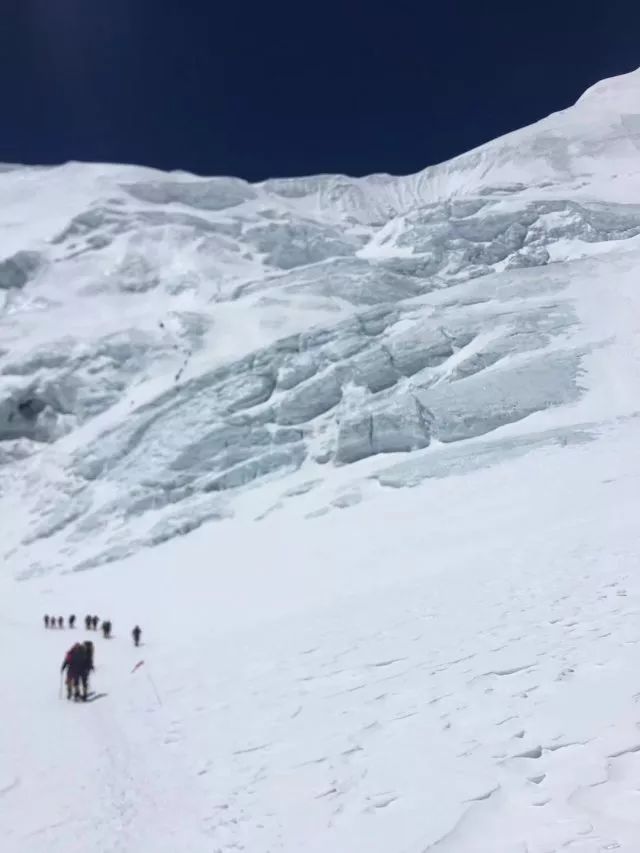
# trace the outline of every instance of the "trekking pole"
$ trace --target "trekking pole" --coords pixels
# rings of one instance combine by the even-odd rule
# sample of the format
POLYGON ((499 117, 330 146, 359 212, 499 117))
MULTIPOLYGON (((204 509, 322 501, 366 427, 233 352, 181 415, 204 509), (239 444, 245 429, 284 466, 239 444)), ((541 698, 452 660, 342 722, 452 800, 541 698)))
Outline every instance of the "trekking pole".
POLYGON ((59 696, 60 701, 63 697, 63 672, 61 672, 60 675, 59 696))

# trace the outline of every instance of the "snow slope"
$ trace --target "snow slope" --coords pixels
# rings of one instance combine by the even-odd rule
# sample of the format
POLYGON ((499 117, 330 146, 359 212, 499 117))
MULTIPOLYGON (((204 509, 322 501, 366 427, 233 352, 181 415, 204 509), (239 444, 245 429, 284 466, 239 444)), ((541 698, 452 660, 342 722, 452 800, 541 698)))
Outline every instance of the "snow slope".
POLYGON ((638 577, 640 326, 637 270, 640 264, 640 71, 592 87, 572 108, 416 176, 352 179, 329 176, 252 184, 123 167, 70 164, 55 169, 9 168, 0 175, 0 511, 5 520, 0 595, 4 725, 0 731, 0 830, 8 853, 171 851, 542 853, 640 849, 640 742, 637 723, 638 577), (72 632, 41 628, 42 614, 89 611, 113 619, 116 637, 96 644, 95 700, 82 707, 57 699, 56 673, 72 632), (133 649, 128 633, 139 621, 144 647, 133 649))

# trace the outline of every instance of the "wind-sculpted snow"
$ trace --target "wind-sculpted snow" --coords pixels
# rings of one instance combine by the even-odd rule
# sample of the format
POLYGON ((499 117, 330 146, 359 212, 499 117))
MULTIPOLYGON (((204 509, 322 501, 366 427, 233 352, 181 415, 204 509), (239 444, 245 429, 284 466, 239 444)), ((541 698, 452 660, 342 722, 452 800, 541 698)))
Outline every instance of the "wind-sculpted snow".
MULTIPOLYGON (((574 108, 411 178, 323 176, 252 184, 228 178, 207 179, 121 167, 69 166, 0 173, 0 196, 8 221, 0 274, 0 493, 21 507, 22 520, 9 535, 14 549, 47 542, 47 554, 33 559, 36 573, 50 565, 93 565, 185 532, 211 518, 227 518, 246 493, 280 479, 309 481, 388 466, 383 456, 428 453, 431 458, 453 459, 447 447, 486 437, 496 449, 482 458, 508 454, 509 430, 539 432, 538 421, 558 409, 569 431, 589 394, 604 386, 597 359, 611 342, 614 321, 599 331, 592 292, 610 277, 613 262, 632 270, 640 228, 628 147, 637 142, 625 95, 618 116, 615 81, 608 85, 609 99, 587 98, 574 108), (22 177, 46 199, 47 217, 24 207, 22 177), (76 559, 89 540, 93 553, 76 559), (627 183, 619 192, 617 166, 627 183)), ((625 93, 636 78, 619 84, 625 93)))

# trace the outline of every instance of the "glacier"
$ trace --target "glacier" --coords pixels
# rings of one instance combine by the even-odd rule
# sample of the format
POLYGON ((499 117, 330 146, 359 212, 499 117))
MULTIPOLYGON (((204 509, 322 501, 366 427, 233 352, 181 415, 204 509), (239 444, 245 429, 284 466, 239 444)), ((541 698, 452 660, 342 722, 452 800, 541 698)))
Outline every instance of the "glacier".
POLYGON ((147 169, 70 164, 56 168, 8 168, 0 174, 4 243, 0 270, 1 314, 0 389, 1 480, 24 488, 2 487, 2 495, 21 506, 5 551, 31 551, 30 573, 97 565, 183 530, 182 517, 205 520, 233 516, 237 491, 276 477, 316 477, 325 468, 388 454, 409 453, 489 435, 500 441, 518 421, 525 430, 551 407, 565 407, 588 421, 583 364, 605 339, 581 324, 576 276, 597 277, 610 265, 610 252, 633 251, 640 231, 640 204, 635 203, 640 125, 634 118, 635 74, 590 89, 573 108, 413 177, 275 179, 254 187, 241 180, 158 173, 147 169), (140 516, 147 533, 133 536, 131 519, 140 516))
MULTIPOLYGON (((112 685, 92 724, 81 722, 82 750, 100 742, 94 767, 108 782, 89 782, 90 819, 79 818, 66 794, 50 790, 64 751, 36 739, 45 770, 24 780, 19 767, 37 747, 0 736, 0 804, 14 809, 5 828, 10 852, 72 850, 325 851, 398 853, 634 849, 640 828, 631 803, 638 773, 632 678, 640 586, 635 579, 640 368, 637 273, 640 262, 640 70, 593 86, 570 108, 414 176, 276 178, 259 184, 117 165, 69 163, 58 167, 3 166, 0 172, 0 509, 3 525, 0 624, 6 649, 18 641, 46 649, 46 664, 63 651, 66 632, 41 638, 39 610, 91 607, 143 626, 164 700, 157 704, 122 637, 98 652, 105 661, 94 677, 112 685), (46 811, 32 827, 26 806, 34 800, 46 811), (153 779, 149 795, 134 791, 137 777, 153 779), (78 843, 70 848, 63 821, 69 820, 78 843)), ((72 738, 67 708, 59 702, 51 716, 72 738)), ((28 713, 30 730, 41 725, 42 697, 28 713)), ((17 691, 6 710, 13 721, 23 716, 17 691)), ((10 683, 21 686, 25 672, 8 660, 10 683)), ((45 679, 43 659, 29 681, 45 679)))

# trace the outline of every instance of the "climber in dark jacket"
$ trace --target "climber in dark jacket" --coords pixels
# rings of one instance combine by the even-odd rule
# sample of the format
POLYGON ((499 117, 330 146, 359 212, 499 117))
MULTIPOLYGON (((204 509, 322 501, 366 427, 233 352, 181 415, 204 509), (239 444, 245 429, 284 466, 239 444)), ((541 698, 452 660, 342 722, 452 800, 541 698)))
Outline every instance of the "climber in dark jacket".
POLYGON ((77 701, 81 698, 80 685, 83 673, 87 670, 87 654, 86 649, 82 644, 76 643, 69 650, 65 656, 60 672, 66 672, 67 700, 72 698, 77 701))
POLYGON ((84 645, 86 656, 87 671, 89 672, 94 670, 94 646, 92 641, 86 640, 83 645, 84 645))
POLYGON ((66 671, 67 699, 82 700, 86 701, 88 694, 88 681, 90 672, 94 670, 93 657, 93 645, 90 640, 83 643, 75 643, 67 653, 61 668, 61 672, 66 671))
POLYGON ((83 690, 83 699, 86 701, 88 694, 88 681, 90 673, 94 670, 94 647, 92 641, 88 640, 84 642, 85 656, 85 665, 81 673, 80 678, 83 690))

